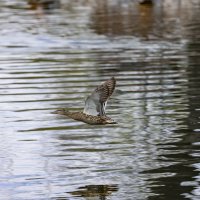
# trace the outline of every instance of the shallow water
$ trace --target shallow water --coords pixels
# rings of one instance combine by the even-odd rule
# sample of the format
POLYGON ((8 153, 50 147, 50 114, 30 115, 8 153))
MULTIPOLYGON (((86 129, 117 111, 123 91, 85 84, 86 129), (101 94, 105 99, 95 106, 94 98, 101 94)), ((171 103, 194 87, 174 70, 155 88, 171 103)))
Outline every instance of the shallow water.
POLYGON ((0 5, 0 20, 1 24, 0 35, 0 137, 0 199, 6 200, 65 199, 75 200, 90 199, 138 200, 169 199, 200 199, 200 193, 200 154, 199 150, 200 140, 200 99, 200 18, 199 14, 200 0, 181 0, 173 3, 169 0, 159 1, 154 6, 139 5, 133 1, 90 0, 86 1, 82 0, 72 1, 63 0, 59 8, 46 10, 40 5, 30 5, 25 1, 9 0, 1 0, 0 5), (117 125, 93 126, 50 113, 58 108, 66 108, 79 111, 83 108, 85 99, 95 87, 112 76, 117 79, 117 90, 108 103, 107 114, 119 123, 117 125))

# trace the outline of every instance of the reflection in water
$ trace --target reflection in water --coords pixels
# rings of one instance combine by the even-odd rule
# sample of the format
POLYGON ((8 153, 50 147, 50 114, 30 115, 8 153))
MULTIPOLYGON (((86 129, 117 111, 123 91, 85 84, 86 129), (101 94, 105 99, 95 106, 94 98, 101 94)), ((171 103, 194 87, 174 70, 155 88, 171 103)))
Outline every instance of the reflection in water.
MULTIPOLYGON (((149 35, 153 34, 152 33, 156 22, 155 21, 155 17, 162 17, 160 16, 152 16, 156 13, 153 10, 152 4, 142 4, 142 5, 138 7, 139 15, 138 20, 138 24, 140 24, 137 31, 136 30, 134 34, 137 34, 138 31, 139 35, 141 34, 141 36, 148 39, 149 35)), ((158 26, 157 24, 156 26, 158 26)), ((158 27, 157 28, 158 30, 158 27)))
POLYGON ((135 25, 136 26, 135 22, 134 17, 138 15, 137 11, 134 7, 134 4, 130 2, 128 7, 123 7, 124 4, 120 1, 113 4, 115 5, 110 6, 110 1, 104 0, 100 1, 98 1, 92 14, 92 21, 91 28, 94 29, 97 34, 104 34, 109 36, 126 35, 132 35, 134 30, 135 25))
POLYGON ((77 188, 79 189, 70 193, 74 196, 79 197, 84 197, 86 199, 104 200, 108 199, 106 197, 110 196, 114 192, 118 191, 118 189, 117 185, 88 185, 86 186, 77 188), (88 198, 89 197, 91 198, 88 198))
POLYGON ((46 9, 55 9, 60 8, 61 4, 60 5, 60 0, 28 0, 28 3, 31 7, 31 9, 41 9, 39 8, 46 9))
POLYGON ((102 0, 79 0, 73 1, 63 0, 60 8, 54 12, 47 12, 39 18, 35 15, 39 10, 32 10, 27 6, 27 2, 2 0, 0 4, 1 8, 0 19, 2 27, 0 31, 0 96, 0 139, 1 143, 0 150, 0 199, 24 200, 31 199, 68 199, 73 200, 95 198, 99 198, 119 200, 124 199, 135 199, 139 200, 150 199, 199 199, 200 180, 199 175, 200 166, 199 161, 200 128, 199 124, 200 110, 199 97, 200 77, 199 63, 200 9, 199 0, 185 0, 173 1, 169 0, 157 1, 151 6, 141 5, 131 0, 102 0), (108 115, 120 123, 115 126, 92 126, 49 114, 59 107, 73 108, 74 111, 79 111, 84 107, 83 102, 95 85, 113 76, 117 77, 117 94, 113 94, 108 107, 108 115))
POLYGON ((131 0, 126 2, 120 1, 115 2, 107 0, 97 2, 92 13, 92 19, 91 28, 98 34, 109 36, 131 36, 142 37, 146 39, 166 39, 171 40, 181 39, 182 33, 181 31, 182 23, 192 15, 188 8, 192 5, 185 0, 181 1, 175 1, 171 2, 167 0, 157 0, 155 4, 139 4, 136 2, 131 0))
POLYGON ((158 7, 154 7, 150 4, 140 5, 133 1, 129 1, 128 5, 124 6, 124 2, 120 1, 111 6, 107 0, 103 0, 98 2, 92 14, 92 22, 91 28, 95 30, 99 34, 104 34, 109 36, 128 35, 142 36, 146 38, 154 34, 154 30, 159 31, 160 22, 161 18, 159 10, 162 8, 158 7))
MULTIPOLYGON (((200 199, 199 186, 199 169, 200 171, 199 160, 200 155, 199 152, 200 137, 199 133, 200 129, 199 123, 200 113, 200 109, 199 101, 200 93, 197 88, 200 88, 200 78, 199 74, 200 52, 199 44, 200 26, 193 26, 187 28, 187 34, 189 41, 187 45, 186 51, 192 53, 195 47, 195 54, 192 55, 189 53, 187 59, 188 67, 186 72, 187 74, 187 90, 183 92, 186 98, 187 96, 187 106, 182 110, 189 113, 187 116, 182 118, 181 122, 182 128, 174 131, 175 134, 181 134, 181 140, 178 142, 173 142, 166 145, 163 144, 159 146, 166 152, 160 156, 161 161, 163 156, 166 162, 170 163, 173 162, 176 164, 166 167, 162 167, 158 169, 151 171, 144 172, 147 173, 163 174, 167 172, 171 172, 174 174, 170 177, 157 177, 149 180, 150 182, 150 186, 155 194, 159 193, 161 199, 175 199, 179 200, 186 199, 200 199)), ((193 15, 193 23, 197 22, 200 16, 198 12, 193 15)), ((150 197, 147 199, 157 199, 156 195, 155 197, 150 197)))
POLYGON ((139 3, 143 5, 152 5, 153 3, 153 1, 151 0, 139 0, 139 3))

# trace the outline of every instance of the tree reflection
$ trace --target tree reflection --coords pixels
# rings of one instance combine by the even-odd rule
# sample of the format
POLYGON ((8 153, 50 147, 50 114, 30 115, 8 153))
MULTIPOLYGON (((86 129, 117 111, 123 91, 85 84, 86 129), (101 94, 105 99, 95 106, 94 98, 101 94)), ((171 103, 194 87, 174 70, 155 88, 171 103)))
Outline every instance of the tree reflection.
MULTIPOLYGON (((199 190, 199 159, 200 155, 199 152, 200 136, 198 133, 200 130, 199 120, 200 114, 200 105, 199 101, 200 95, 198 88, 200 88, 200 72, 199 67, 200 59, 199 57, 200 53, 200 49, 198 44, 200 32, 199 21, 198 19, 200 19, 199 12, 194 12, 191 19, 193 23, 193 27, 191 27, 185 32, 187 36, 188 42, 186 46, 187 56, 187 90, 185 91, 184 98, 187 98, 187 107, 181 111, 188 112, 187 117, 183 117, 180 121, 183 128, 174 131, 174 134, 181 134, 180 140, 179 142, 169 143, 165 145, 161 143, 160 148, 164 149, 167 154, 160 155, 160 160, 165 160, 165 162, 173 162, 176 164, 171 164, 170 166, 157 169, 145 172, 145 173, 158 174, 159 177, 154 179, 149 179, 151 189, 154 194, 159 194, 159 199, 174 199, 179 200, 186 198, 186 199, 199 198, 198 191, 195 195, 195 190, 199 190), (166 173, 170 173, 171 175, 163 177, 160 175, 166 173)), ((148 198, 150 200, 157 199, 157 196, 153 196, 148 198)))

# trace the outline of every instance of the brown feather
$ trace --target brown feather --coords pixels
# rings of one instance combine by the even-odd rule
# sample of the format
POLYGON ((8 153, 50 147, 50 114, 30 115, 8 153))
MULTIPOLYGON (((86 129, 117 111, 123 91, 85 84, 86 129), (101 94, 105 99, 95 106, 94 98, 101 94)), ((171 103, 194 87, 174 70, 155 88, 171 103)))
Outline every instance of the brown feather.
POLYGON ((112 124, 116 124, 116 122, 115 122, 110 118, 106 116, 96 116, 88 115, 82 112, 71 112, 64 109, 61 109, 54 111, 53 114, 58 114, 67 116, 75 120, 84 122, 88 124, 95 125, 112 124))
POLYGON ((113 76, 112 78, 108 80, 101 85, 96 88, 95 91, 96 92, 100 93, 100 102, 105 102, 109 99, 113 92, 115 88, 116 82, 115 78, 113 76))

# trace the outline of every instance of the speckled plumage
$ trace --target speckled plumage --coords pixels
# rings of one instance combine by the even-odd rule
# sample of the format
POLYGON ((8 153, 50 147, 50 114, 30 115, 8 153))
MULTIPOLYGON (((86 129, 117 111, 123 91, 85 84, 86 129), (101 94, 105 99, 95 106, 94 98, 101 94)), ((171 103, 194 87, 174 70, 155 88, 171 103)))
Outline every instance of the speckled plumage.
POLYGON ((114 124, 115 124, 117 123, 110 118, 106 116, 98 116, 88 115, 82 112, 71 112, 64 109, 59 109, 52 113, 57 114, 64 115, 69 117, 75 120, 84 122, 88 124, 95 125, 114 124))
POLYGON ((95 91, 96 92, 100 93, 100 102, 104 103, 104 101, 105 103, 112 94, 115 88, 116 82, 115 78, 113 77, 109 80, 108 80, 101 85, 96 88, 95 91))
POLYGON ((88 96, 85 102, 85 107, 83 112, 90 115, 94 115, 105 116, 105 111, 107 103, 107 101, 110 97, 115 89, 116 81, 114 77, 112 77, 112 78, 108 80, 102 84, 97 87, 92 93, 92 94, 88 96))
POLYGON ((53 113, 67 116, 75 120, 81 121, 90 124, 94 125, 99 124, 116 124, 116 122, 110 118, 106 116, 105 111, 107 101, 110 97, 114 91, 116 83, 116 81, 114 77, 111 78, 99 86, 93 91, 91 95, 88 96, 85 103, 85 107, 83 112, 72 112, 64 109, 60 109, 54 112, 53 113))

